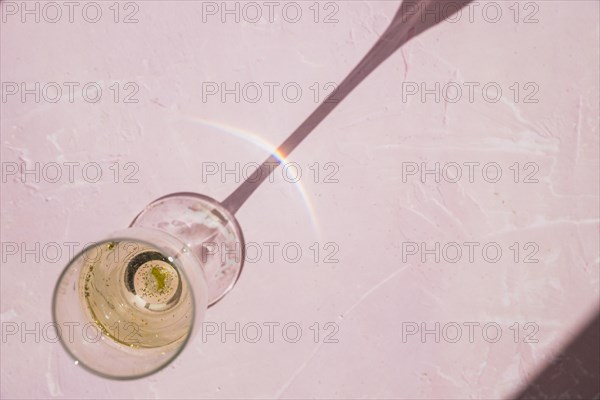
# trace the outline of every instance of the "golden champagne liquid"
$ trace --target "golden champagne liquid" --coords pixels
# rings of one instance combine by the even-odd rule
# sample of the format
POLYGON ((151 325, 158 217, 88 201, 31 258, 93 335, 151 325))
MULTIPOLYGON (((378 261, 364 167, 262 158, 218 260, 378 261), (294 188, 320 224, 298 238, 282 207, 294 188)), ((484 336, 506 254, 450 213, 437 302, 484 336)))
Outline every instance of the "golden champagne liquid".
POLYGON ((192 327, 193 303, 191 292, 177 265, 177 261, 148 244, 135 241, 116 241, 102 243, 87 249, 84 256, 85 260, 81 269, 79 287, 83 306, 91 321, 95 322, 103 335, 118 343, 134 348, 159 348, 178 344, 187 338, 192 327))

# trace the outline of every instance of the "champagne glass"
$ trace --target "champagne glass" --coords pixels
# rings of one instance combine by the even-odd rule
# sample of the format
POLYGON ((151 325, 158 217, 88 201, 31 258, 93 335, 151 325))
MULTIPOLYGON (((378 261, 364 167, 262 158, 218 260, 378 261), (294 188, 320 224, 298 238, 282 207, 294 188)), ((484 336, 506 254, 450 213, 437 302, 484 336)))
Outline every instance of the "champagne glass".
POLYGON ((207 308, 222 298, 234 285, 242 268, 244 257, 244 240, 238 224, 234 217, 215 201, 205 196, 191 193, 178 193, 160 198, 149 205, 134 219, 129 229, 117 232, 106 239, 87 247, 73 258, 60 277, 54 293, 53 315, 63 346, 78 364, 102 376, 117 379, 138 378, 156 372, 176 357, 200 324, 207 308))
MULTIPOLYGON (((242 270, 245 246, 242 233, 234 214, 274 169, 273 165, 279 165, 337 106, 351 92, 374 70, 407 41, 442 21, 442 18, 425 18, 414 12, 416 3, 410 1, 406 6, 403 2, 387 29, 365 56, 337 87, 298 127, 234 192, 221 203, 206 196, 194 193, 174 193, 158 199, 147 206, 132 222, 129 229, 119 232, 79 253, 66 267, 59 279, 54 292, 53 315, 56 325, 62 330, 61 343, 77 363, 102 376, 119 379, 138 378, 158 371, 178 355, 199 325, 208 307, 214 304, 232 289, 242 270)), ((449 18, 472 0, 456 0, 443 18, 449 18)), ((420 0, 419 4, 423 10, 438 0, 420 0)))

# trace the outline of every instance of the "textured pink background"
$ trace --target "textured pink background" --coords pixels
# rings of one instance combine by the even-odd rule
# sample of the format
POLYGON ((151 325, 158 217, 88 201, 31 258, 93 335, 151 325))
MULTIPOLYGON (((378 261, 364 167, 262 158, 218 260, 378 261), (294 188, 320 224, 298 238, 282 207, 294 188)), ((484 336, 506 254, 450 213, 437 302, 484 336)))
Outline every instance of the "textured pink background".
MULTIPOLYGON (((315 344, 310 338, 291 345, 282 340, 245 343, 194 340, 174 363, 157 374, 138 381, 120 382, 101 379, 74 366, 59 344, 12 337, 2 345, 0 394, 7 398, 227 398, 250 397, 495 398, 508 396, 534 375, 595 311, 599 301, 598 256, 598 87, 598 1, 540 1, 537 24, 514 23, 506 2, 500 23, 484 22, 479 12, 471 24, 465 15, 457 24, 443 23, 407 44, 370 76, 289 158, 306 168, 315 161, 339 164, 338 183, 325 184, 303 179, 304 189, 314 211, 315 227, 299 190, 280 178, 264 184, 237 214, 247 241, 338 242, 338 264, 262 262, 248 264, 235 290, 207 313, 208 322, 298 322, 306 330, 315 321, 339 323, 338 344, 315 344), (539 243, 538 264, 515 264, 507 252, 500 263, 419 263, 416 256, 402 263, 401 242, 498 241, 506 249, 513 241, 539 243), (498 162, 506 174, 513 162, 536 162, 540 167, 538 184, 516 184, 507 178, 494 185, 478 179, 475 183, 401 182, 402 162, 498 162), (402 322, 499 322, 506 338, 495 344, 481 340, 440 343, 401 340, 402 322), (402 80, 416 82, 498 82, 506 93, 495 105, 481 100, 452 103, 401 99, 402 80), (515 82, 539 84, 538 104, 514 103, 509 87, 515 82), (510 324, 538 323, 537 344, 511 341, 510 324)), ((101 82, 105 90, 102 102, 21 103, 13 98, 2 104, 2 162, 100 162, 105 168, 115 161, 138 163, 138 183, 23 183, 13 178, 2 184, 2 242, 93 242, 126 225, 147 202, 174 191, 196 191, 221 200, 237 186, 235 180, 201 182, 201 162, 261 162, 267 154, 251 136, 276 146, 316 107, 308 88, 314 83, 339 82, 377 39, 398 7, 397 1, 339 2, 338 24, 315 24, 308 14, 298 23, 221 23, 216 17, 202 23, 201 2, 139 1, 138 24, 114 24, 108 16, 97 23, 21 23, 14 17, 1 25, 1 82, 101 82), (258 103, 202 101, 202 81, 298 82, 306 93, 298 103, 262 100, 258 103), (115 82, 137 82, 139 104, 114 104, 107 88, 115 82), (219 123, 237 134, 215 128, 219 123)), ((1 267, 1 320, 30 326, 51 322, 50 305, 54 284, 66 262, 22 261, 13 256, 1 267)))

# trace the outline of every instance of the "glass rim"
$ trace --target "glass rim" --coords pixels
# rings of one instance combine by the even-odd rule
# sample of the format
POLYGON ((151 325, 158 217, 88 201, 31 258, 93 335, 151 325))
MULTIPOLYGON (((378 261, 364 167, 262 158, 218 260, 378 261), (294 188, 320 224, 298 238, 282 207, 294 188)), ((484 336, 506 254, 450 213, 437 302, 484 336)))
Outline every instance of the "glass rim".
MULTIPOLYGON (((169 365, 178 357, 189 342, 196 328, 196 314, 197 310, 196 297, 184 268, 180 268, 183 279, 187 282, 190 287, 191 302, 192 308, 190 328, 182 342, 175 350, 171 356, 155 368, 141 374, 121 375, 112 375, 105 373, 93 368, 74 354, 64 340, 62 334, 59 335, 59 342, 70 358, 74 360, 77 367, 80 367, 93 374, 108 379, 125 381, 143 378, 156 373, 160 371, 169 365)), ((91 247, 106 243, 120 241, 131 240, 134 238, 121 235, 123 231, 118 231, 115 236, 90 244, 77 253, 67 264, 63 269, 55 284, 52 296, 51 312, 53 322, 58 326, 57 311, 57 299, 59 295, 58 291, 65 276, 72 266, 74 262, 78 259, 91 247)), ((157 229, 136 227, 129 227, 125 231, 133 230, 142 230, 155 231, 180 241, 179 239, 167 232, 161 231, 157 229)), ((144 243, 159 249, 165 252, 164 246, 158 245, 152 243, 145 239, 135 239, 135 241, 144 243)), ((198 265, 201 270, 201 274, 204 276, 199 260, 198 265)), ((192 257, 197 258, 193 253, 189 253, 192 257)), ((206 277, 204 277, 205 283, 208 284, 206 277)))

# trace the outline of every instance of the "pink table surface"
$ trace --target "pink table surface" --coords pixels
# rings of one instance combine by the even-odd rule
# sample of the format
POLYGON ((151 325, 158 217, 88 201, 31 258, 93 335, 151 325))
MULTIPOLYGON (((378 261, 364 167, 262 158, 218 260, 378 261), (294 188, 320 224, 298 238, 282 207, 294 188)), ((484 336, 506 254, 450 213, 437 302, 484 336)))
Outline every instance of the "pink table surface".
POLYGON ((597 310, 599 298, 599 130, 599 2, 583 1, 479 2, 453 22, 447 21, 409 42, 361 84, 288 158, 303 172, 299 183, 289 183, 278 170, 236 214, 247 240, 262 250, 262 258, 247 264, 235 289, 207 313, 206 321, 228 328, 262 326, 262 337, 254 344, 244 335, 237 344, 234 334, 197 336, 174 362, 159 373, 135 381, 112 381, 95 376, 75 365, 45 327, 52 322, 50 307, 54 285, 69 257, 68 242, 80 247, 125 226, 150 200, 175 191, 198 191, 221 201, 236 187, 244 173, 222 175, 223 170, 262 161, 322 100, 329 82, 339 82, 383 32, 398 7, 398 1, 275 2, 272 20, 263 2, 256 2, 263 18, 252 23, 256 11, 239 2, 239 23, 221 7, 236 7, 234 2, 166 1, 119 2, 117 23, 113 2, 96 2, 102 13, 97 23, 85 21, 79 4, 69 23, 67 6, 57 3, 64 15, 54 24, 55 11, 33 0, 25 4, 40 16, 24 14, 21 2, 3 2, 1 31, 1 154, 2 158, 1 395, 10 398, 505 398, 529 381, 597 310), (233 88, 240 83, 240 98, 208 94, 210 83, 233 88), (81 88, 88 82, 103 88, 97 103, 84 99, 81 88), (499 262, 484 259, 480 249, 489 242, 503 250, 499 262), (290 344, 281 329, 288 322, 301 327, 302 336, 290 344), (414 166, 434 169, 445 167, 438 183, 433 175, 408 174, 414 166), (41 177, 12 175, 12 166, 34 169, 37 162, 41 177), (295 264, 280 249, 291 242, 303 255, 295 264), (407 335, 410 326, 436 330, 442 337, 436 344, 435 333, 407 335), (21 100, 22 82, 34 89, 39 82, 39 103, 31 93, 21 100), (61 166, 62 178, 51 183, 52 162, 61 166), (463 243, 479 242, 470 263, 463 243), (431 254, 410 251, 436 248, 440 244, 440 262, 431 254), (80 162, 70 180, 64 162, 80 162), (271 343, 265 323, 279 323, 271 343), (451 169, 458 163, 463 177, 454 183, 451 169), (453 241, 462 247, 463 255, 453 263, 454 252, 453 241), (65 82, 77 82, 71 102, 65 82), (452 344, 456 325, 462 328, 462 337, 452 344), (267 242, 279 243, 269 260, 267 242), (263 89, 261 99, 253 103, 256 85, 263 89), (479 323, 469 341, 468 322, 479 323), (502 337, 494 343, 494 325, 501 328, 502 337), (422 99, 421 83, 434 90, 422 99), (468 165, 474 165, 473 183, 468 180, 468 165), (468 99, 468 84, 474 83, 474 98, 468 99), (267 82, 277 83, 269 100, 267 82), (455 87, 463 88, 462 96, 454 101, 455 87), (55 86, 64 89, 55 104, 55 86), (92 183, 98 165, 103 176, 92 183), (219 173, 205 176, 216 164, 219 173), (294 89, 303 90, 294 103, 294 89), (494 183, 497 168, 503 175, 494 183), (126 16, 138 22, 122 23, 126 16), (298 7, 303 13, 293 22, 298 7))

